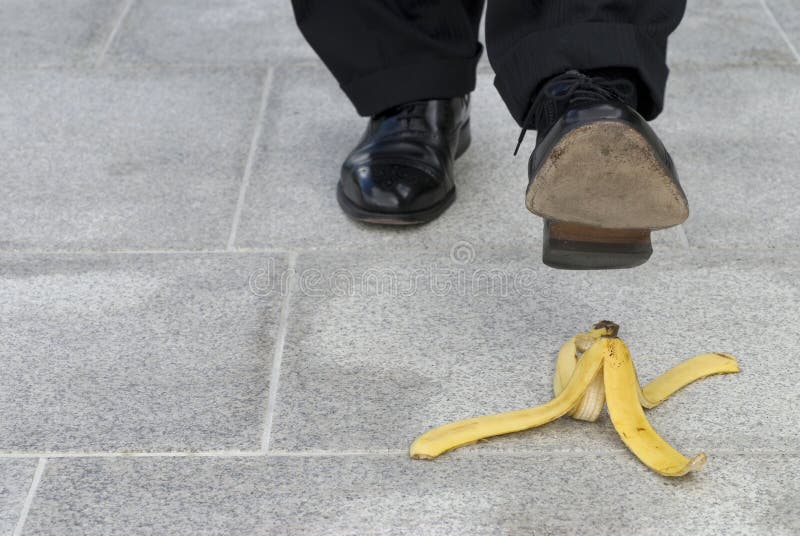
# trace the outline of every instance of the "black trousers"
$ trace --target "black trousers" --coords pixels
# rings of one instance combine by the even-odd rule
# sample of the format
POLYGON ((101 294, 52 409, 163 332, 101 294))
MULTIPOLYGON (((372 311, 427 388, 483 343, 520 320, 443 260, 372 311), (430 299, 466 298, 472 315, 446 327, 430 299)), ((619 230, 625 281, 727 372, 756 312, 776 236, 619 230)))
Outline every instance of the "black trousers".
MULTIPOLYGON (((337 80, 360 114, 368 117, 394 105, 420 99, 456 97, 468 93, 475 88, 475 69, 482 51, 478 35, 484 0, 292 0, 298 27, 337 80)), ((495 85, 515 120, 521 123, 537 88, 549 78, 570 69, 584 70, 623 69, 633 74, 639 86, 639 112, 647 119, 653 119, 662 109, 668 70, 666 63, 667 38, 683 17, 687 0, 489 0, 486 21, 486 37, 489 60, 496 74, 495 85)))

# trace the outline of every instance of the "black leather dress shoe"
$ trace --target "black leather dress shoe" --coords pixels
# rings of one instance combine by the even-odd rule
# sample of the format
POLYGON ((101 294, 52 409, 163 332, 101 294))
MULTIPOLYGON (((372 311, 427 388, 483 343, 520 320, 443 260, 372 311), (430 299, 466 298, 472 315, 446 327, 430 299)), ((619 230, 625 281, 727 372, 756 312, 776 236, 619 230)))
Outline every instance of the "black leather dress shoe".
POLYGON ((425 223, 435 219, 451 205, 455 198, 453 171, 454 160, 468 148, 470 141, 469 118, 469 96, 456 98, 418 101, 394 107, 370 119, 365 133, 343 164, 337 195, 340 206, 350 218, 364 222, 393 225, 403 225, 425 223))
POLYGON ((537 144, 529 160, 529 184, 526 194, 526 206, 531 212, 545 218, 543 261, 553 267, 575 269, 599 269, 632 267, 646 262, 652 253, 649 231, 678 225, 688 217, 688 204, 672 160, 662 143, 644 119, 635 111, 636 87, 626 79, 612 80, 571 71, 549 81, 537 97, 532 107, 537 130, 537 144))

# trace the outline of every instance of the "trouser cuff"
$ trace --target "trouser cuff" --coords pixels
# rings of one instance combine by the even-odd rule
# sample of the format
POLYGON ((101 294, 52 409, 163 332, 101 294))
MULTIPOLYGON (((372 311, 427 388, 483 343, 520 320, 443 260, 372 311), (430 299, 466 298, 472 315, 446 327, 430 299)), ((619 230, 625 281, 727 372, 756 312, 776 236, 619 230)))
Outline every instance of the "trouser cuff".
POLYGON ((475 56, 470 58, 457 58, 433 59, 406 65, 392 67, 375 72, 347 83, 342 88, 355 107, 358 113, 363 116, 372 116, 388 108, 411 101, 444 98, 451 98, 466 95, 475 89, 476 79, 476 69, 483 47, 479 45, 475 56))
POLYGON ((666 62, 666 38, 658 39, 644 26, 609 23, 583 23, 575 25, 532 33, 521 39, 515 47, 501 58, 490 58, 496 74, 495 85, 515 120, 521 126, 535 92, 550 78, 571 69, 586 70, 616 67, 635 69, 644 90, 639 91, 638 111, 648 120, 655 118, 662 110, 666 83, 669 71, 666 62))

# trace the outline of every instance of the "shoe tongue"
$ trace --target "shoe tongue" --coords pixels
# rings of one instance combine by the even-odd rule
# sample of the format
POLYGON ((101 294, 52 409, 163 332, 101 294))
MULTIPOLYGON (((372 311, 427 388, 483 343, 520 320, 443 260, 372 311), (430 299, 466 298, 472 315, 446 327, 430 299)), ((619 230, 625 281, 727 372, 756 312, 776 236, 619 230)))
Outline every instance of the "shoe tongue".
POLYGON ((603 76, 588 76, 576 70, 570 70, 547 81, 532 100, 529 108, 522 122, 522 129, 514 152, 516 156, 528 129, 537 129, 537 143, 542 140, 555 123, 572 107, 613 102, 624 103, 636 109, 638 97, 635 83, 624 76, 610 78, 603 76))
POLYGON ((558 98, 564 96, 569 90, 572 84, 565 80, 554 80, 545 90, 550 98, 558 98))
POLYGON ((619 78, 611 79, 597 76, 590 77, 576 71, 570 71, 551 80, 542 90, 543 95, 538 99, 535 120, 535 127, 538 132, 537 139, 550 129, 557 120, 570 108, 578 106, 616 102, 623 103, 635 108, 637 104, 637 94, 635 84, 626 78, 619 78))

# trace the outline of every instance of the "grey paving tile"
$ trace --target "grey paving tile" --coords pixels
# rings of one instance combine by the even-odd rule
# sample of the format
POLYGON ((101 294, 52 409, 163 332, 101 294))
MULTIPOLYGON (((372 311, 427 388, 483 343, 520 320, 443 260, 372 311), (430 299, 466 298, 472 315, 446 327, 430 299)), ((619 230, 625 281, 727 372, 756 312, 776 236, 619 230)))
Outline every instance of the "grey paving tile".
POLYGON ((121 12, 124 2, 120 0, 64 0, 56 2, 45 0, 4 0, 0 5, 0 62, 3 66, 14 65, 57 65, 90 63, 97 59, 121 12))
MULTIPOLYGON (((280 70, 270 97, 270 106, 265 123, 266 129, 243 211, 237 245, 256 247, 340 247, 349 245, 412 244, 425 247, 462 240, 484 243, 510 243, 535 250, 541 249, 541 220, 527 211, 524 205, 524 192, 527 185, 527 155, 533 146, 532 135, 516 159, 512 156, 518 130, 492 85, 492 76, 488 73, 479 74, 478 88, 474 94, 472 120, 473 146, 456 164, 457 201, 443 216, 430 224, 415 228, 389 229, 353 223, 342 214, 336 201, 335 191, 341 163, 360 137, 365 121, 357 116, 331 76, 321 68, 304 67, 280 70)), ((660 245, 681 246, 675 230, 655 234, 660 245)))
POLYGON ((737 247, 796 248, 799 244, 797 230, 800 225, 800 212, 795 201, 800 193, 797 171, 800 140, 796 126, 800 120, 800 69, 796 66, 766 66, 750 68, 696 69, 674 69, 667 96, 667 111, 654 123, 673 155, 689 198, 692 214, 684 226, 691 246, 730 248, 737 247))
POLYGON ((800 4, 793 0, 766 0, 766 4, 773 14, 795 49, 800 51, 800 4))
POLYGON ((254 1, 250 0, 194 0, 190 2, 175 0, 139 0, 129 14, 109 55, 110 61, 138 63, 173 63, 240 64, 272 62, 279 58, 286 60, 315 58, 313 51, 305 42, 294 21, 291 3, 281 0, 254 1))
POLYGON ((260 98, 263 74, 253 70, 133 70, 84 72, 54 70, 40 71, 9 71, 4 74, 4 91, 0 97, 0 200, 0 249, 27 249, 221 248, 227 242, 260 98))
POLYGON ((11 535, 18 521, 36 469, 37 459, 0 459, 0 534, 11 535))
MULTIPOLYGON (((742 374, 713 378, 691 386, 651 413, 652 422, 666 438, 685 451, 739 448, 795 451, 800 372, 787 364, 799 332, 795 319, 800 289, 796 276, 800 257, 783 258, 765 253, 692 252, 683 255, 661 254, 637 270, 598 272, 565 272, 542 267, 536 254, 505 248, 476 247, 472 264, 453 263, 447 250, 366 252, 301 256, 298 262, 299 289, 292 303, 270 448, 276 451, 359 449, 405 449, 416 436, 434 426, 462 418, 532 406, 552 399, 552 376, 556 351, 569 336, 603 318, 618 321, 644 382, 699 352, 722 351, 739 356, 742 374)), ((544 449, 606 451, 623 447, 606 417, 594 425, 565 419, 533 431, 496 439, 469 449, 544 449)))
POLYGON ((403 456, 242 459, 116 459, 55 460, 49 464, 28 518, 26 534, 201 534, 339 534, 578 534, 590 529, 593 534, 715 534, 770 534, 787 536, 800 530, 795 510, 800 496, 800 481, 786 471, 799 461, 791 456, 746 457, 720 455, 701 473, 686 479, 667 480, 650 472, 625 453, 602 456, 566 456, 558 454, 525 457, 471 456, 452 457, 434 462, 410 461, 403 456))
POLYGON ((678 66, 699 66, 789 64, 795 63, 795 59, 758 0, 695 0, 688 2, 685 16, 675 33, 669 37, 668 59, 670 64, 678 66))
POLYGON ((0 360, 3 364, 0 387, 0 452, 34 451, 121 451, 255 449, 260 445, 281 295, 279 284, 271 297, 256 296, 248 286, 252 275, 264 285, 286 265, 281 259, 262 255, 121 255, 3 255, 0 264, 0 311, 5 324, 0 340, 0 360))

